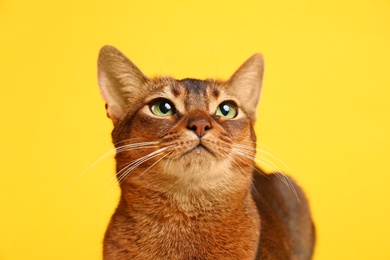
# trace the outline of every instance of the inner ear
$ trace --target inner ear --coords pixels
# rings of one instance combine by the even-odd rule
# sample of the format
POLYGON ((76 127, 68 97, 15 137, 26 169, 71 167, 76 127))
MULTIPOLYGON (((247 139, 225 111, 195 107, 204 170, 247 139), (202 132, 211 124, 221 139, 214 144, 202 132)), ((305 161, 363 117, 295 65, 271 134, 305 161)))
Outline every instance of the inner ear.
POLYGON ((110 118, 115 122, 121 119, 125 116, 127 108, 141 96, 148 80, 148 79, 127 57, 114 47, 110 46, 104 46, 100 51, 98 61, 98 81, 101 94, 106 103, 107 113, 110 118))
POLYGON ((239 68, 230 78, 227 82, 228 91, 234 95, 239 99, 241 104, 252 122, 256 121, 256 109, 260 99, 262 86, 264 67, 264 62, 262 54, 257 53, 250 57, 247 61, 242 64, 239 68))

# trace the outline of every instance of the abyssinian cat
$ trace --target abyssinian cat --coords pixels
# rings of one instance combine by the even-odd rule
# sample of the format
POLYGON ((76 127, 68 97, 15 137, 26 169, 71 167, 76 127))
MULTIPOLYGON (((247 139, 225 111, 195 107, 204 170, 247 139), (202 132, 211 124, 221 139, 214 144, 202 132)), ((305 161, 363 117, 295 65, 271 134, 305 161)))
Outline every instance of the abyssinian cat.
POLYGON ((262 55, 256 54, 249 58, 227 81, 187 79, 177 80, 170 77, 148 78, 133 63, 114 47, 106 46, 101 49, 98 62, 98 79, 101 93, 106 103, 107 114, 114 124, 112 137, 116 150, 116 171, 121 190, 120 201, 105 234, 103 251, 104 259, 299 259, 311 259, 315 240, 314 229, 307 200, 301 188, 290 179, 282 180, 278 174, 265 174, 255 166, 256 138, 253 126, 256 119, 256 109, 261 91, 264 65, 262 55), (291 187, 285 185, 286 180, 290 183, 291 187))

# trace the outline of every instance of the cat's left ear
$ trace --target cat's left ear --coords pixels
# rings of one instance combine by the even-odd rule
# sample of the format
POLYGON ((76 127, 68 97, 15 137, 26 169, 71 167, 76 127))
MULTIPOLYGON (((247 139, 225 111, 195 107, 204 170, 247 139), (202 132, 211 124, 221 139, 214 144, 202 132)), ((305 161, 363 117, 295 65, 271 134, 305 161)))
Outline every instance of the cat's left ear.
POLYGON ((245 62, 240 67, 230 78, 227 82, 228 87, 230 92, 236 96, 237 96, 249 117, 252 122, 255 122, 256 118, 256 109, 260 99, 262 86, 264 67, 264 60, 262 54, 257 53, 252 56, 245 62))

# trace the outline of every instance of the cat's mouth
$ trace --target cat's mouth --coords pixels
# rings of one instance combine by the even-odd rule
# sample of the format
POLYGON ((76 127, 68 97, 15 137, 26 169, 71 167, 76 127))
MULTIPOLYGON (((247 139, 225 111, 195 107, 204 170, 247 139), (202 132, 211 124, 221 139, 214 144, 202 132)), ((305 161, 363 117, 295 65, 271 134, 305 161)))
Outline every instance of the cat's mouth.
POLYGON ((192 148, 188 150, 188 151, 183 154, 183 156, 188 154, 192 154, 193 153, 197 155, 202 155, 206 153, 215 156, 215 154, 208 148, 201 143, 199 143, 199 144, 192 148))

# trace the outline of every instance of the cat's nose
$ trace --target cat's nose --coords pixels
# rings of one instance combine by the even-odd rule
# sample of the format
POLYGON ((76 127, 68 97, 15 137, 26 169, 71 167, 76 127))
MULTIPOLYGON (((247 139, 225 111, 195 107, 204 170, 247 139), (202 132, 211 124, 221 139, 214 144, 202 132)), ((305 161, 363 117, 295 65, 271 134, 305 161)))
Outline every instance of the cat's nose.
POLYGON ((211 123, 208 120, 204 119, 194 119, 196 120, 191 120, 188 124, 187 128, 193 131, 197 134, 198 137, 202 137, 211 127, 211 123))

